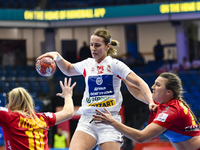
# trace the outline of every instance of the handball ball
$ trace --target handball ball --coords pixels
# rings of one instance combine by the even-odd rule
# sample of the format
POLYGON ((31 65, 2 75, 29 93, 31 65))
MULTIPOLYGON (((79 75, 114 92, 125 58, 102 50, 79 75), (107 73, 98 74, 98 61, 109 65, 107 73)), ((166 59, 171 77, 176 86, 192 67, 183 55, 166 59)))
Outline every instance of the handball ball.
POLYGON ((46 76, 46 77, 50 76, 55 72, 56 68, 56 64, 51 57, 43 57, 42 59, 38 60, 37 59, 36 65, 36 69, 38 73, 42 76, 46 76))

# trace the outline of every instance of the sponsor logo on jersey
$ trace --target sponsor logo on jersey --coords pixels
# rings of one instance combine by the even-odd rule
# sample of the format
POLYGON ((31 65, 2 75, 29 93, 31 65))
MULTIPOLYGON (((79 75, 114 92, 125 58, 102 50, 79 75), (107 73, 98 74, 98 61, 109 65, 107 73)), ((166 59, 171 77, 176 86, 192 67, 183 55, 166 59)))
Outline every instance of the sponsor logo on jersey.
POLYGON ((105 95, 113 95, 113 91, 104 91, 102 92, 94 92, 90 93, 91 98, 92 97, 94 96, 105 95))
POLYGON ((168 114, 164 113, 160 113, 156 119, 154 119, 162 122, 165 122, 168 116, 168 114))
POLYGON ((88 79, 89 95, 89 97, 94 97, 106 95, 112 95, 114 94, 113 81, 113 76, 111 75, 101 75, 97 76, 89 76, 88 79))
POLYGON ((104 73, 104 67, 102 66, 97 66, 97 72, 98 70, 97 74, 101 74, 104 73))
POLYGON ((162 113, 167 112, 167 111, 169 108, 169 106, 165 106, 165 110, 162 111, 162 113))
POLYGON ((199 129, 197 125, 193 125, 185 127, 186 128, 182 131, 199 131, 199 129))
POLYGON ((96 87, 95 86, 94 91, 102 90, 106 90, 106 87, 96 87))
POLYGON ((9 140, 7 140, 7 146, 9 150, 12 150, 12 148, 9 140))
POLYGON ((101 76, 99 77, 97 77, 96 82, 97 85, 101 85, 103 82, 103 80, 101 76))
POLYGON ((90 104, 87 106, 101 107, 110 107, 116 105, 116 103, 114 99, 109 99, 111 100, 108 100, 101 102, 90 104))
POLYGON ((110 72, 111 72, 111 66, 109 64, 107 67, 107 71, 110 72))
POLYGON ((103 100, 107 99, 109 97, 93 97, 89 98, 90 97, 86 98, 86 102, 89 103, 96 101, 103 100))

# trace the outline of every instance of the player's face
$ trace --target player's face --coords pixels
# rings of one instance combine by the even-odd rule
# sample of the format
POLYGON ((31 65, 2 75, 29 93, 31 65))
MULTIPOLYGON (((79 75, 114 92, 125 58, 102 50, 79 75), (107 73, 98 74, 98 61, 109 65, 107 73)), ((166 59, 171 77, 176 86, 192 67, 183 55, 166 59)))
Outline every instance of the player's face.
POLYGON ((104 40, 103 38, 95 35, 92 35, 90 41, 90 47, 91 53, 93 58, 98 62, 102 61, 107 55, 107 52, 110 47, 110 43, 106 45, 105 44, 103 40, 104 40))
POLYGON ((154 100, 159 103, 162 104, 162 103, 166 103, 167 101, 167 99, 166 99, 168 96, 167 97, 168 93, 169 90, 166 89, 165 82, 166 84, 167 79, 160 77, 158 77, 155 81, 154 85, 152 87, 153 95, 152 93, 153 99, 154 100))

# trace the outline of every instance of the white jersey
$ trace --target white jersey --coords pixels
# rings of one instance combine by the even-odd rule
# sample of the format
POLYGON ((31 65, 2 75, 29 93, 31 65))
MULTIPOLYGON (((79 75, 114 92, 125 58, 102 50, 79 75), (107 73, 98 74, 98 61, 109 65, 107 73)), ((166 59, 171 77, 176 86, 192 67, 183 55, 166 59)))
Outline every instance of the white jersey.
POLYGON ((89 58, 80 62, 74 64, 75 69, 85 77, 85 81, 86 87, 82 101, 82 106, 79 108, 78 113, 88 115, 92 115, 96 113, 95 108, 96 110, 96 107, 104 112, 103 107, 107 107, 108 110, 112 113, 116 113, 120 111, 121 105, 123 100, 122 97, 120 90, 121 84, 121 78, 122 78, 126 79, 127 75, 132 71, 129 67, 122 62, 109 56, 107 56, 104 60, 98 63, 93 58, 89 58))

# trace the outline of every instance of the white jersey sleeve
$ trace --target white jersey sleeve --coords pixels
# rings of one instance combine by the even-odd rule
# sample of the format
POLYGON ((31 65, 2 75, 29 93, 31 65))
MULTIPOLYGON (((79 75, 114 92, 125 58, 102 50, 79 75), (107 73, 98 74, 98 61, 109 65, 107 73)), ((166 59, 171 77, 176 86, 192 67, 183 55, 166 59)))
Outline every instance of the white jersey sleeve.
POLYGON ((115 76, 118 76, 123 78, 126 79, 127 75, 132 71, 127 65, 120 61, 116 59, 113 59, 112 64, 113 74, 114 72, 115 76))

